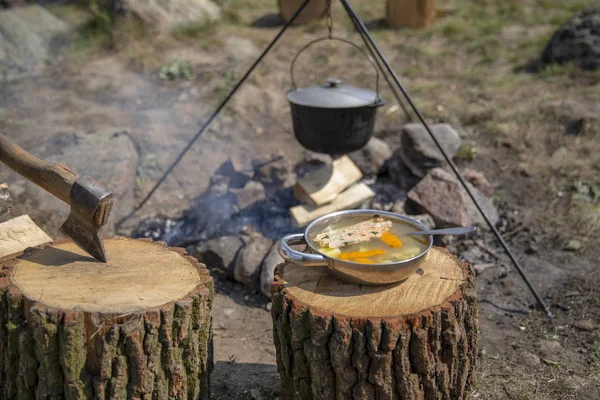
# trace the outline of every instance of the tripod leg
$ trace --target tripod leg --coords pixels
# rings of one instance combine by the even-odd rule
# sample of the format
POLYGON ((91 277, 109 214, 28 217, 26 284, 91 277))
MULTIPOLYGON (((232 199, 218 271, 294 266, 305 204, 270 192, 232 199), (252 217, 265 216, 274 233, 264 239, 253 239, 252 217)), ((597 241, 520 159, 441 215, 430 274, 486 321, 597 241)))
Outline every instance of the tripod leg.
POLYGON ((485 213, 472 192, 468 187, 459 172, 455 164, 448 156, 436 138, 427 122, 412 100, 388 61, 373 39, 365 25, 359 18, 350 4, 347 0, 341 0, 342 4, 363 40, 367 41, 376 53, 397 87, 402 93, 416 115, 427 131, 460 182, 463 187, 490 228, 502 246, 517 270, 534 296, 549 318, 553 318, 550 310, 536 290, 532 285, 521 266, 504 240, 500 233, 485 213))

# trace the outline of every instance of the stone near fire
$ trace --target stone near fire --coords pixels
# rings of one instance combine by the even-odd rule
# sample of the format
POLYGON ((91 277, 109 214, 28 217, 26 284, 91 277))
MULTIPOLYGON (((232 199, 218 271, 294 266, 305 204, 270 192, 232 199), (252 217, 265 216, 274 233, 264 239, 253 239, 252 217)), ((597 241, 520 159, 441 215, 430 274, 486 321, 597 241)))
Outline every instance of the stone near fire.
MULTIPOLYGON (((412 123, 404 125, 402 132, 399 155, 406 165, 416 177, 423 177, 431 169, 441 166, 445 161, 444 157, 423 125, 419 123, 412 123)), ((453 159, 457 153, 461 144, 461 138, 457 131, 447 124, 433 124, 431 128, 436 138, 448 156, 453 159)))
MULTIPOLYGON (((427 176, 418 183, 408 194, 408 198, 416 203, 419 210, 432 216, 438 228, 477 225, 485 228, 485 222, 478 212, 465 190, 454 176, 440 168, 436 168, 429 172, 427 176)), ((495 225, 499 218, 498 213, 491 200, 486 197, 473 187, 469 187, 490 219, 495 225)))
POLYGON ((282 153, 276 154, 272 154, 269 160, 257 162, 255 166, 255 174, 254 179, 260 181, 265 187, 272 188, 284 188, 293 186, 296 181, 296 175, 294 172, 294 167, 289 158, 282 153))
POLYGON ((463 171, 462 175, 464 179, 480 191, 487 196, 492 196, 494 192, 494 188, 493 186, 482 173, 473 169, 467 168, 463 171))
POLYGON ((260 281, 260 269, 264 259, 273 245, 273 241, 257 233, 255 233, 250 236, 250 240, 242 250, 241 250, 236 259, 234 271, 234 279, 238 282, 242 283, 254 289, 259 289, 260 281))
POLYGON ((411 189, 413 187, 418 183, 420 178, 414 175, 403 160, 400 155, 402 149, 398 149, 394 151, 391 157, 387 162, 387 170, 390 177, 391 181, 395 184, 401 189, 406 191, 411 189))
POLYGON ((261 268, 260 287, 261 291, 266 297, 271 298, 271 286, 274 279, 274 271, 276 266, 284 262, 284 259, 280 255, 278 251, 278 242, 273 245, 273 246, 269 252, 264 260, 261 268))
POLYGON ((432 216, 428 214, 420 214, 418 215, 407 215, 407 217, 411 218, 422 224, 428 229, 434 229, 436 228, 436 224, 432 216))
POLYGON ((373 137, 369 141, 363 148, 355 152, 349 154, 350 157, 359 168, 364 175, 375 175, 379 174, 387 160, 392 156, 392 151, 387 143, 380 139, 373 137))
POLYGON ((265 199, 265 188, 262 183, 254 181, 249 181, 241 190, 237 192, 237 205, 240 210, 247 208, 251 206, 257 202, 265 199))
POLYGON ((217 238, 211 239, 205 242, 198 243, 189 253, 210 269, 218 269, 224 272, 227 278, 233 278, 234 274, 235 261, 238 254, 244 246, 244 241, 238 236, 225 236, 217 238))

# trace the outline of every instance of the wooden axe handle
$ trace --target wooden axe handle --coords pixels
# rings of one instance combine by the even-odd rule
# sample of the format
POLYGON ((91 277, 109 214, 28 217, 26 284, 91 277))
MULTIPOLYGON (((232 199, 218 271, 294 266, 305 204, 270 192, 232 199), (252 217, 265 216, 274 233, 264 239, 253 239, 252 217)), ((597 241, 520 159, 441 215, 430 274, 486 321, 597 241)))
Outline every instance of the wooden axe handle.
POLYGON ((5 164, 16 172, 68 204, 71 204, 70 196, 72 185, 79 176, 65 166, 57 164, 46 162, 32 155, 14 143, 2 134, 0 134, 0 161, 5 164))

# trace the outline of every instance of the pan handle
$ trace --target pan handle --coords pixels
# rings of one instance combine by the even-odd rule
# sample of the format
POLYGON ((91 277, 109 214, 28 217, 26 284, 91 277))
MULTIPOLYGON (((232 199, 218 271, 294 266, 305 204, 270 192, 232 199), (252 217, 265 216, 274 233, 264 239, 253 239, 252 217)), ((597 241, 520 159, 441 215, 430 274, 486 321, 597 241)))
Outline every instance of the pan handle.
POLYGON ((298 51, 293 60, 290 67, 290 73, 292 84, 293 91, 297 89, 297 87, 294 75, 294 70, 295 64, 301 53, 309 47, 316 43, 323 41, 329 40, 342 42, 347 44, 353 47, 363 54, 372 65, 376 73, 376 97, 373 104, 381 103, 379 88, 379 71, 374 61, 361 47, 350 41, 342 38, 335 37, 329 36, 331 37, 324 37, 316 39, 308 43, 298 51))
POLYGON ((294 250, 288 245, 293 244, 307 244, 303 234, 290 234, 281 239, 278 245, 278 252, 286 262, 290 262, 300 266, 312 267, 313 266, 328 266, 327 258, 319 254, 306 253, 294 250))

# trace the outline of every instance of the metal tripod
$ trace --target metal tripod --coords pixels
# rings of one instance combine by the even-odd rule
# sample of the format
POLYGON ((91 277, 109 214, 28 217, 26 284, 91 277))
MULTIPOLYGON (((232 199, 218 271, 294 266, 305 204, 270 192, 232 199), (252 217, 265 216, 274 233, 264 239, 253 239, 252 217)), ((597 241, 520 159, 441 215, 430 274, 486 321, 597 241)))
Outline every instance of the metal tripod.
MULTIPOLYGON (((340 0, 344 8, 380 71, 384 76, 400 106, 404 109, 403 101, 398 93, 400 91, 405 100, 421 122, 450 167, 501 245, 539 304, 544 310, 549 318, 553 318, 550 310, 529 280, 519 262, 515 257, 500 233, 486 214, 458 170, 454 163, 439 143, 432 130, 400 81, 398 76, 379 47, 375 42, 367 28, 357 15, 348 0, 340 0)), ((206 130, 237 91, 301 13, 311 0, 305 0, 299 8, 285 24, 280 31, 238 82, 179 155, 142 201, 124 218, 116 225, 119 226, 141 209, 182 159, 192 146, 206 130)))

